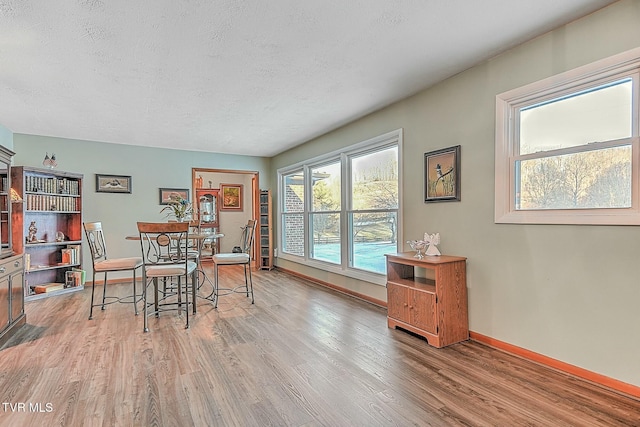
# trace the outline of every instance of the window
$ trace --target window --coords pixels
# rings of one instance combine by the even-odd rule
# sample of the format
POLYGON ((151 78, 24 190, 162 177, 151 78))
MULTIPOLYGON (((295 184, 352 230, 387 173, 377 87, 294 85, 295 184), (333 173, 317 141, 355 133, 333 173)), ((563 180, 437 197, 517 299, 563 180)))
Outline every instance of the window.
POLYGON ((398 130, 344 149, 279 170, 279 210, 280 224, 279 243, 281 247, 280 257, 304 263, 319 268, 383 284, 386 265, 384 254, 398 252, 399 168, 399 153, 402 132, 398 130))
POLYGON ((636 50, 497 96, 496 103, 496 193, 495 220, 499 223, 601 224, 640 224, 640 189, 638 173, 640 150, 638 128, 640 81, 640 50, 636 50))
POLYGON ((341 220, 341 164, 339 160, 326 165, 310 168, 310 176, 313 200, 310 216, 311 233, 310 246, 310 256, 315 259, 337 264, 341 264, 341 230, 340 226, 341 220))
POLYGON ((298 169, 284 175, 282 179, 284 191, 280 195, 279 199, 284 201, 281 215, 282 219, 281 228, 283 237, 281 242, 282 252, 304 257, 304 183, 302 170, 298 169))
POLYGON ((386 259, 378 255, 386 253, 395 252, 397 239, 396 231, 398 204, 398 147, 394 146, 376 151, 350 157, 351 181, 350 199, 352 207, 349 213, 349 221, 351 233, 349 244, 349 266, 370 270, 379 273, 386 273, 386 259))

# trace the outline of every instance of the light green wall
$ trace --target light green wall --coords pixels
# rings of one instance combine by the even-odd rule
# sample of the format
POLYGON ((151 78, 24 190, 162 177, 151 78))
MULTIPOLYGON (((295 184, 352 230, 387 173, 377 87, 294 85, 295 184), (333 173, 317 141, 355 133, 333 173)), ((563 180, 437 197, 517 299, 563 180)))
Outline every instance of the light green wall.
POLYGON ((0 145, 1 145, 13 151, 13 133, 12 131, 1 124, 0 125, 0 145))
MULTIPOLYGON (((400 128, 404 128, 403 177, 403 241, 420 237, 424 231, 440 232, 442 253, 468 257, 468 278, 470 330, 621 381, 640 386, 640 228, 624 226, 566 226, 494 224, 494 174, 495 96, 504 91, 640 46, 640 0, 625 0, 478 65, 423 92, 273 158, 274 181, 271 186, 275 189, 276 169, 400 128), (462 202, 427 204, 423 202, 423 156, 425 152, 458 144, 462 145, 462 202)), ((277 265, 386 301, 384 287, 338 276, 278 258, 277 265)))
MULTIPOLYGON (((14 138, 15 155, 13 164, 41 167, 46 152, 55 153, 58 164, 57 169, 84 174, 83 189, 83 221, 103 221, 109 252, 113 256, 139 256, 140 248, 138 242, 124 240, 125 235, 137 234, 136 221, 165 221, 165 214, 159 213, 162 207, 159 203, 159 188, 187 188, 192 189, 192 168, 228 169, 259 172, 260 188, 267 188, 271 180, 270 159, 266 158, 131 146, 79 140, 28 135, 15 133, 14 138), (132 194, 96 193, 95 173, 132 176, 132 194)), ((85 244, 84 267, 89 275, 91 271, 90 257, 85 244)), ((245 176, 240 174, 237 182, 244 182, 245 176)), ((108 277, 120 277, 114 273, 108 277)), ((224 233, 224 224, 220 229, 224 233)))

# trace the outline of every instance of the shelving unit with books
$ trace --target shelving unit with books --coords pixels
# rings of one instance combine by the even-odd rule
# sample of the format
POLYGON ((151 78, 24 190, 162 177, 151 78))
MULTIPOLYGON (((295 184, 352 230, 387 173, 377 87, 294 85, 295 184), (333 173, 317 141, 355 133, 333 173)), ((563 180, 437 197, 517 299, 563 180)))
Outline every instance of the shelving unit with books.
POLYGON ((270 190, 260 190, 260 212, 259 241, 260 269, 271 270, 273 267, 273 257, 271 216, 271 195, 270 190))
POLYGON ((15 251, 25 255, 25 298, 29 300, 82 290, 84 284, 78 278, 82 276, 82 185, 83 175, 69 172, 24 166, 11 167, 12 185, 24 202, 14 206, 12 214, 13 247, 15 251))

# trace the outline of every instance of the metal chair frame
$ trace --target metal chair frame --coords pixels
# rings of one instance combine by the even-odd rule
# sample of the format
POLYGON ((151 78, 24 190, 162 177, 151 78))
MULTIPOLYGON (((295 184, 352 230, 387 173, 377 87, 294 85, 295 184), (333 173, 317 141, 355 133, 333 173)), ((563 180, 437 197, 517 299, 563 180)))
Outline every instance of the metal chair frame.
POLYGON ((192 305, 193 315, 197 313, 196 293, 198 278, 197 264, 189 255, 189 222, 154 223, 144 222, 138 222, 143 263, 144 332, 148 332, 148 316, 154 314, 159 317, 160 312, 167 310, 177 310, 181 314, 183 307, 186 315, 186 323, 185 328, 189 328, 189 305, 192 305), (148 288, 151 284, 154 289, 154 301, 149 303, 149 293, 148 288), (189 293, 188 285, 190 276, 191 278, 191 301, 189 301, 189 293), (159 280, 162 280, 162 289, 160 289, 159 280), (149 311, 152 306, 153 310, 149 311))
POLYGON ((246 293, 247 297, 251 296, 251 303, 254 304, 254 297, 251 270, 251 259, 252 251, 255 235, 255 231, 257 224, 256 220, 251 219, 243 228, 241 239, 241 253, 220 253, 212 256, 214 267, 214 308, 217 308, 218 300, 219 296, 239 292, 246 293), (218 273, 219 267, 226 265, 243 265, 245 280, 244 286, 241 285, 234 288, 219 288, 219 275, 218 273), (245 290, 239 291, 240 288, 245 290), (220 293, 221 289, 224 293, 220 293))
POLYGON ((91 254, 93 275, 92 286, 91 305, 90 309, 89 320, 93 319, 93 308, 99 306, 104 310, 106 305, 118 302, 127 302, 133 304, 135 315, 138 315, 137 303, 143 299, 143 296, 137 294, 136 285, 136 270, 142 267, 143 263, 142 258, 138 257, 114 258, 109 258, 107 254, 107 247, 101 222, 84 222, 83 226, 91 254), (120 272, 122 271, 132 271, 133 279, 133 295, 122 298, 106 295, 107 283, 107 274, 111 272, 120 272), (94 303, 95 286, 97 273, 104 273, 103 294, 101 303, 94 303), (130 297, 132 301, 124 301, 130 297))

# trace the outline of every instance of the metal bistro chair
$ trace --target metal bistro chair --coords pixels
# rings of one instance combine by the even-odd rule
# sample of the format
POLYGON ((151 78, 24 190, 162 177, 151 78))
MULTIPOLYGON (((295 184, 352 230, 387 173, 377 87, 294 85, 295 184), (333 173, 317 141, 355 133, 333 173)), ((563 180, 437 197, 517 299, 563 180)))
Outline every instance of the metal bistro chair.
POLYGON ((107 283, 107 273, 111 272, 128 271, 132 271, 133 277, 133 295, 126 298, 132 298, 135 314, 138 315, 137 301, 142 300, 142 296, 137 296, 136 285, 136 270, 143 265, 142 258, 138 257, 112 258, 108 258, 106 243, 101 222, 85 222, 83 225, 92 257, 93 274, 91 304, 89 319, 93 319, 93 307, 100 306, 103 311, 106 305, 116 302, 126 302, 121 298, 106 295, 107 283), (97 273, 104 273, 103 291, 102 302, 94 305, 94 295, 97 273))
POLYGON ((193 306, 193 314, 196 314, 197 264, 188 256, 189 246, 189 222, 154 223, 138 222, 143 262, 144 331, 148 332, 148 314, 155 314, 157 318, 162 310, 177 310, 180 314, 184 306, 186 316, 186 323, 185 328, 189 328, 189 305, 193 306), (153 283, 154 293, 154 301, 150 302, 148 287, 153 283), (162 288, 159 287, 159 280, 162 280, 162 288), (189 290, 189 280, 191 284, 191 292, 189 290), (154 310, 149 313, 151 306, 154 310), (191 301, 188 300, 191 293, 191 301))
MULTIPOLYGON (((241 239, 241 252, 237 253, 219 253, 212 256, 214 267, 214 308, 217 307, 219 295, 220 297, 219 278, 218 272, 219 266, 230 265, 244 265, 244 270, 245 282, 244 286, 247 297, 251 296, 251 303, 254 304, 254 298, 251 271, 251 254, 257 221, 255 220, 249 220, 246 226, 243 227, 241 239)), ((229 293, 236 292, 241 286, 231 289, 225 289, 229 293)))

